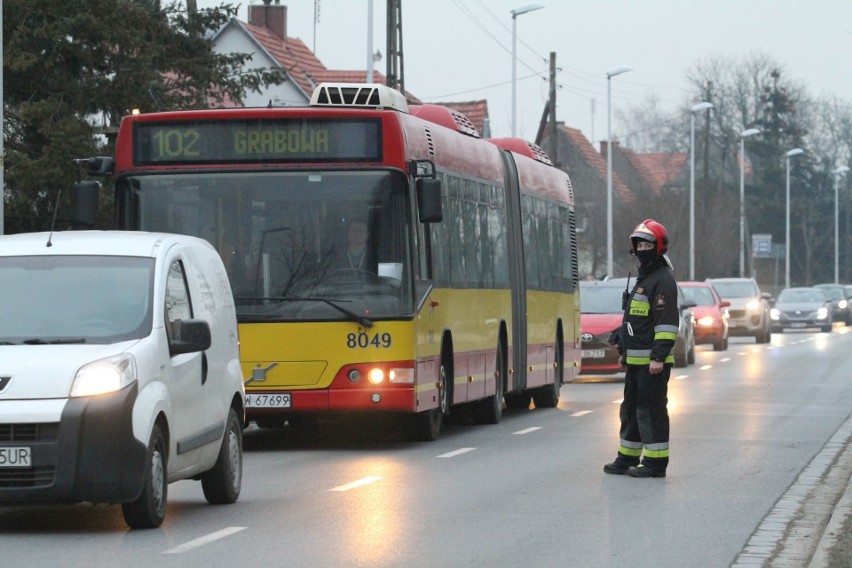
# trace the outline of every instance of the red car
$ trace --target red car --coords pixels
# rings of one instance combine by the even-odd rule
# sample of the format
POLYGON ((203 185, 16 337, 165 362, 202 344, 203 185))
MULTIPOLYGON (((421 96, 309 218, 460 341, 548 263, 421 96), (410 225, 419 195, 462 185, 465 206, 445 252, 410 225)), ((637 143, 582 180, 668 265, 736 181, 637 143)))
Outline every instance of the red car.
POLYGON ((580 283, 582 356, 580 374, 613 374, 627 370, 619 362, 619 356, 616 348, 607 342, 612 331, 620 327, 623 315, 621 298, 626 284, 620 280, 615 283, 611 281, 584 281, 580 283))
POLYGON ((728 349, 728 322, 729 316, 727 308, 731 305, 729 301, 721 299, 709 283, 703 282, 680 282, 679 284, 687 300, 695 302, 696 306, 692 308, 695 320, 695 344, 712 344, 714 351, 722 351, 728 349))

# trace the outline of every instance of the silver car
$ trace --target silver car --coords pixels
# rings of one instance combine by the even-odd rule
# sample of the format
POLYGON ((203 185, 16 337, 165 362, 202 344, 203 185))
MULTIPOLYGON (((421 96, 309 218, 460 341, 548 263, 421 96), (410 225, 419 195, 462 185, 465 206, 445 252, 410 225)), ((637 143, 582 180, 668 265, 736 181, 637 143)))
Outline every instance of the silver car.
POLYGON ((770 306, 771 294, 761 292, 754 278, 713 278, 707 280, 721 299, 729 301, 731 305, 728 309, 729 317, 729 336, 743 336, 754 337, 757 343, 768 343, 771 337, 770 316, 770 306))

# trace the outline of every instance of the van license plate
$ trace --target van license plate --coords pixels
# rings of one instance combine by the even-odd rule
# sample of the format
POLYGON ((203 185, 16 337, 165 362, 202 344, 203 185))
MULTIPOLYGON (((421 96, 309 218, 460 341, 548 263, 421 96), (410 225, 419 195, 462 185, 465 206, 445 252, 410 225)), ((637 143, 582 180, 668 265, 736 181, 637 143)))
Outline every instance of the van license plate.
POLYGON ((30 447, 0 447, 0 468, 5 467, 14 468, 32 467, 32 453, 30 447))
POLYGON ((291 397, 290 393, 280 393, 250 394, 246 393, 246 404, 247 408, 291 408, 291 397))

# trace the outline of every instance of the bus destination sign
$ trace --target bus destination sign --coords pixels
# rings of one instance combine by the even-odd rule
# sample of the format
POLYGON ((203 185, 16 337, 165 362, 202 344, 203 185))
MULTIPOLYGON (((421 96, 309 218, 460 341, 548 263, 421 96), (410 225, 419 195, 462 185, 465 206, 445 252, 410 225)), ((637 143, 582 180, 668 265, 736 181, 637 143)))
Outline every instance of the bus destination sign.
POLYGON ((250 119, 185 122, 137 122, 134 126, 134 161, 135 165, 173 165, 290 163, 309 162, 377 162, 382 160, 380 119, 250 119))

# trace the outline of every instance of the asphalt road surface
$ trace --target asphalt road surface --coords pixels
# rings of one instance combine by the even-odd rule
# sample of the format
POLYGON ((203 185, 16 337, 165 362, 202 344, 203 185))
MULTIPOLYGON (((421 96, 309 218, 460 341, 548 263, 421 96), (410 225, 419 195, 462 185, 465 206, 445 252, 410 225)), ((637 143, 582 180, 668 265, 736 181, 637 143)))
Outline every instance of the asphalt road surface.
POLYGON ((0 564, 10 566, 208 568, 212 566, 475 567, 723 567, 738 565, 807 566, 834 502, 807 498, 813 486, 822 488, 839 449, 848 444, 852 403, 852 331, 837 326, 832 333, 803 332, 776 334, 768 346, 735 338, 726 352, 699 346, 696 365, 673 371, 669 386, 669 408, 672 422, 671 461, 666 479, 637 479, 603 474, 602 465, 615 457, 618 444, 618 410, 624 377, 587 377, 563 386, 558 409, 507 410, 499 425, 450 424, 436 443, 406 442, 397 424, 386 420, 331 422, 274 430, 247 429, 243 493, 236 505, 207 506, 198 482, 184 481, 170 486, 167 518, 160 530, 130 531, 125 527, 119 506, 101 505, 0 507, 0 564), (807 535, 794 524, 808 522, 817 536, 807 535))

